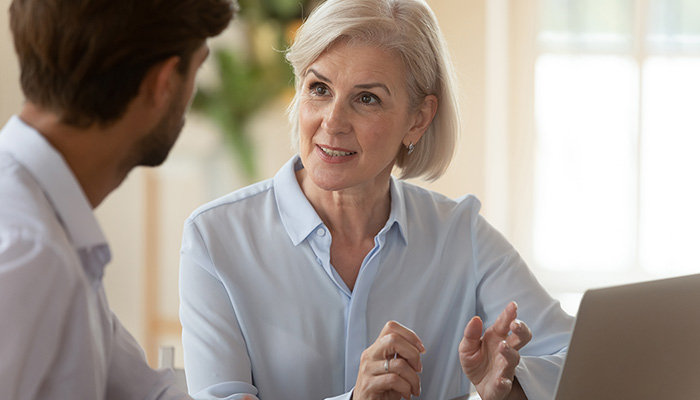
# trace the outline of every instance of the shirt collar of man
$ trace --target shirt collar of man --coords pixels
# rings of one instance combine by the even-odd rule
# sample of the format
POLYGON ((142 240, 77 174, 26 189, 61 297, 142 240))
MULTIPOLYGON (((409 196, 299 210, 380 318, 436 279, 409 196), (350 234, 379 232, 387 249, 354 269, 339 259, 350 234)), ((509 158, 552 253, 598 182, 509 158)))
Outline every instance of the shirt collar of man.
MULTIPOLYGON (((298 245, 321 226, 323 222, 304 195, 296 179, 295 172, 303 167, 300 156, 296 155, 289 160, 280 170, 274 178, 275 197, 282 222, 288 234, 294 245, 298 245)), ((392 177, 390 184, 391 197, 392 201, 390 215, 385 227, 391 228, 394 224, 398 225, 398 231, 405 244, 407 243, 406 236, 406 211, 403 193, 400 189, 401 182, 392 177)))
POLYGON ((19 163, 23 165, 40 185, 73 243, 76 249, 90 249, 97 246, 105 246, 107 243, 103 233, 95 217, 91 206, 82 188, 63 158, 38 131, 28 125, 17 116, 12 116, 0 134, 0 148, 10 153, 19 163))

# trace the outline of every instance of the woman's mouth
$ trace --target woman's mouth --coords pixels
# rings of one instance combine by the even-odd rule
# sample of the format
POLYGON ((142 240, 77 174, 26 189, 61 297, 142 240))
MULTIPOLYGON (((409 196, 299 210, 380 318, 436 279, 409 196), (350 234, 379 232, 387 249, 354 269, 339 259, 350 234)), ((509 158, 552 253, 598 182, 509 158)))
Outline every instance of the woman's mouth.
POLYGON ((331 149, 320 146, 318 147, 327 155, 333 157, 341 157, 348 156, 356 154, 356 152, 349 152, 331 149))

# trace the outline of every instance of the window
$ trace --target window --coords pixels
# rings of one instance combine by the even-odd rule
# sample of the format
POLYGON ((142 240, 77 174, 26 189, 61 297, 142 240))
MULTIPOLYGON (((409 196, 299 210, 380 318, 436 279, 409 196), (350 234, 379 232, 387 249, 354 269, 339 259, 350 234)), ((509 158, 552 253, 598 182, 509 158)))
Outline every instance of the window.
POLYGON ((532 257, 536 269, 559 276, 556 291, 564 298, 567 292, 581 292, 583 288, 666 276, 700 272, 700 252, 695 250, 700 241, 700 47, 700 3, 696 0, 540 0, 535 69, 535 135, 532 257))

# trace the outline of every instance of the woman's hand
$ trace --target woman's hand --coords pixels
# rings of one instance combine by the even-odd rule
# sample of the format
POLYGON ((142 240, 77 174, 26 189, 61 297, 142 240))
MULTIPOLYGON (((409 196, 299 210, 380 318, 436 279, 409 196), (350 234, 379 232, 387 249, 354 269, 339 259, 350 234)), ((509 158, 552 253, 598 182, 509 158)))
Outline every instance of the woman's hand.
POLYGON ((483 400, 527 399, 522 389, 515 379, 515 369, 520 360, 519 350, 532 339, 532 334, 529 328, 524 322, 517 320, 517 306, 516 302, 511 302, 501 314, 493 325, 486 330, 482 337, 483 323, 479 317, 474 317, 467 325, 464 332, 464 336, 459 347, 459 357, 464 373, 474 385, 483 400))
POLYGON ((353 400, 397 400, 401 398, 410 399, 412 395, 416 396, 420 395, 420 381, 419 374, 422 370, 420 354, 426 352, 422 342, 414 332, 395 321, 389 321, 382 330, 377 340, 362 353, 357 381, 353 394, 353 400))

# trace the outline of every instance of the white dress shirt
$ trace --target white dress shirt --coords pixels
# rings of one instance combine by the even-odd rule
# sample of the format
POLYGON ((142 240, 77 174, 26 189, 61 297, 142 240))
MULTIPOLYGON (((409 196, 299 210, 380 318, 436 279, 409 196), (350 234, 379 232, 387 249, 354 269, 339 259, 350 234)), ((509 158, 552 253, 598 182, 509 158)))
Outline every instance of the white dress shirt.
POLYGON ((42 135, 15 116, 11 118, 0 133, 0 322, 0 398, 13 400, 174 399, 190 398, 174 389, 174 377, 171 371, 156 372, 147 365, 142 350, 109 309, 102 282, 103 271, 111 256, 109 248, 84 192, 62 157, 45 139, 42 135))
POLYGON ((572 318, 543 290, 513 247, 479 215, 480 202, 471 195, 456 201, 411 184, 391 178, 391 211, 388 221, 375 238, 375 245, 363 262, 352 292, 330 263, 331 234, 300 189, 293 171, 303 167, 296 155, 273 178, 229 194, 196 210, 185 223, 181 255, 180 285, 185 365, 189 389, 195 399, 239 399, 242 393, 251 393, 263 400, 298 400, 349 399, 357 377, 361 353, 375 341, 386 322, 393 319, 415 331, 428 351, 422 355, 421 400, 444 400, 467 394, 470 386, 458 360, 458 347, 468 320, 478 314, 489 327, 512 299, 519 303, 519 317, 531 327, 534 338, 521 352, 522 358, 515 374, 531 400, 552 398, 572 327, 572 318))

